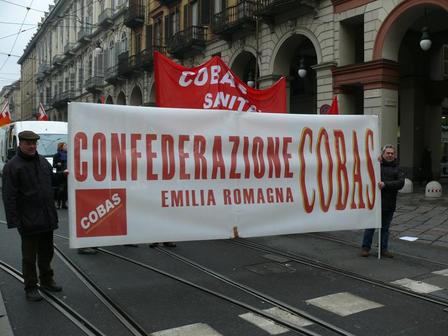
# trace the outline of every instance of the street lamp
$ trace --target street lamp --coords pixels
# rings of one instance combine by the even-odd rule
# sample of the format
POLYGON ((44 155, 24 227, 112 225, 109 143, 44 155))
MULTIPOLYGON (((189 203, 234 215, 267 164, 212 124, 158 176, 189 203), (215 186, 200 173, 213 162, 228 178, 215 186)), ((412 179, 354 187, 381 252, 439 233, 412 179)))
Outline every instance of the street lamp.
POLYGON ((430 49, 432 44, 432 42, 430 38, 429 31, 428 27, 423 27, 420 42, 420 46, 423 51, 426 51, 430 49))
POLYGON ((255 86, 255 83, 252 71, 250 71, 248 75, 247 85, 252 88, 255 86))
POLYGON ((307 71, 304 64, 304 58, 301 58, 300 61, 298 72, 299 77, 302 78, 306 77, 307 73, 307 71))
POLYGON ((426 7, 424 10, 424 15, 425 25, 422 29, 422 34, 420 40, 420 46, 423 51, 427 51, 431 48, 432 42, 430 38, 428 24, 428 16, 427 14, 428 10, 426 7))

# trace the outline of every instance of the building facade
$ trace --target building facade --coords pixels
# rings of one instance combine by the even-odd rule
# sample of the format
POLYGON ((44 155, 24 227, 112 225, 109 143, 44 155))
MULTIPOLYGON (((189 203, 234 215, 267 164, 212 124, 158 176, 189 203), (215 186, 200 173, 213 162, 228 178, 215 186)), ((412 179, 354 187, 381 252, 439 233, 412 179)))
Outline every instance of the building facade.
POLYGON ((12 121, 22 120, 22 108, 21 89, 20 82, 18 79, 17 81, 9 85, 3 87, 0 93, 0 108, 3 108, 6 102, 9 104, 9 110, 11 117, 12 121))
POLYGON ((398 144, 401 163, 410 179, 420 179, 424 149, 430 149, 433 174, 437 177, 448 175, 448 50, 448 0, 141 0, 58 0, 43 19, 19 62, 22 66, 22 83, 29 83, 29 76, 34 77, 35 91, 32 110, 42 101, 52 120, 67 120, 67 101, 103 102, 110 104, 155 105, 153 66, 153 51, 158 50, 186 66, 195 66, 218 54, 242 80, 254 82, 258 88, 268 87, 281 76, 287 77, 287 103, 289 113, 320 114, 336 94, 339 98, 339 110, 344 114, 360 114, 377 115, 380 121, 381 143, 398 144), (423 29, 429 33, 430 48, 424 51, 420 45, 423 29), (35 61, 34 74, 31 66, 26 66, 26 60, 35 61))

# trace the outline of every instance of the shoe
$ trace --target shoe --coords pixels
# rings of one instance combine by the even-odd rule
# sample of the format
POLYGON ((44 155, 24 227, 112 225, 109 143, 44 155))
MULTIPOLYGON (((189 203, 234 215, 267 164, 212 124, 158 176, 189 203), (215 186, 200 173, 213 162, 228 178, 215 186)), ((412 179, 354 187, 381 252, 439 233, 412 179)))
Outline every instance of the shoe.
POLYGON ((381 252, 381 256, 387 258, 394 258, 394 255, 388 251, 386 250, 385 250, 381 252))
POLYGON ((368 257, 369 255, 369 250, 366 249, 362 249, 361 254, 362 257, 368 257))
POLYGON ((31 288, 33 289, 26 290, 26 300, 28 301, 35 302, 40 301, 44 298, 42 296, 37 289, 38 288, 31 288))
POLYGON ((153 243, 149 244, 150 249, 151 248, 154 248, 158 246, 160 244, 158 243, 153 243))
POLYGON ((45 290, 52 292, 61 292, 62 290, 62 286, 57 285, 55 281, 54 280, 47 284, 41 284, 40 287, 45 290))
POLYGON ((78 248, 78 254, 93 255, 98 254, 98 251, 96 249, 92 248, 78 248))
POLYGON ((164 242, 163 245, 167 247, 176 247, 176 243, 172 242, 164 242))

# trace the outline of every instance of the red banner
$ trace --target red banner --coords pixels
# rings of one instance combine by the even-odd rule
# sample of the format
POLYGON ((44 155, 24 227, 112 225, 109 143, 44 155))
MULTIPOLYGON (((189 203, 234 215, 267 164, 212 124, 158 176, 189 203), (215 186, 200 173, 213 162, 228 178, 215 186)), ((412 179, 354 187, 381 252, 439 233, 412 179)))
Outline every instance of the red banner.
POLYGON ((263 112, 286 113, 286 81, 284 76, 269 88, 261 90, 251 88, 239 79, 222 60, 219 56, 215 56, 205 63, 193 68, 187 68, 174 62, 159 52, 154 52, 154 61, 156 92, 156 105, 160 107, 183 108, 209 109, 232 110, 247 112, 263 112))

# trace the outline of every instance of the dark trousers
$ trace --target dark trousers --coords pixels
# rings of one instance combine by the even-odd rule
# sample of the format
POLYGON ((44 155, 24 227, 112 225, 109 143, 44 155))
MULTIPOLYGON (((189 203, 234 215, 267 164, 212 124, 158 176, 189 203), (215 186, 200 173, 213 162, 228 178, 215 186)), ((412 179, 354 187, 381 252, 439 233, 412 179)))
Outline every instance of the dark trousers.
MULTIPOLYGON (((388 250, 389 230, 390 224, 393 218, 394 210, 382 210, 381 217, 381 225, 382 223, 381 232, 381 251, 385 251, 388 250)), ((370 250, 371 248, 374 233, 376 229, 365 229, 364 236, 362 245, 363 249, 370 250)))
POLYGON ((53 271, 51 268, 50 264, 54 254, 53 245, 53 231, 30 236, 22 236, 22 268, 24 280, 25 290, 28 290, 37 286, 37 281, 38 281, 36 269, 36 260, 39 270, 40 284, 48 284, 52 282, 53 278, 53 271))

